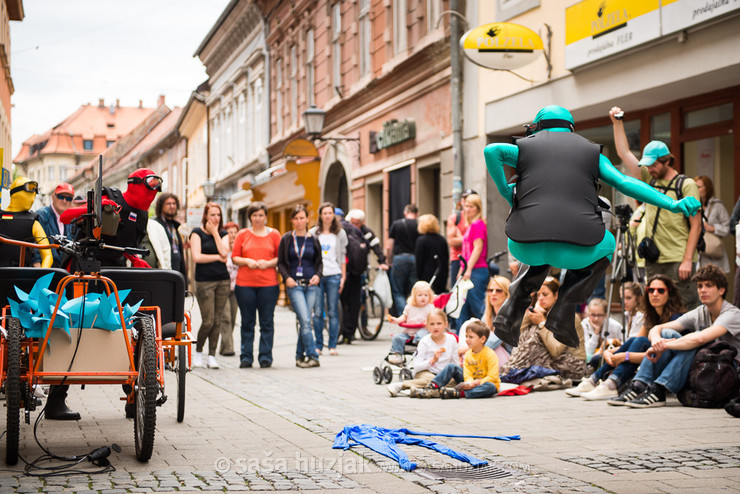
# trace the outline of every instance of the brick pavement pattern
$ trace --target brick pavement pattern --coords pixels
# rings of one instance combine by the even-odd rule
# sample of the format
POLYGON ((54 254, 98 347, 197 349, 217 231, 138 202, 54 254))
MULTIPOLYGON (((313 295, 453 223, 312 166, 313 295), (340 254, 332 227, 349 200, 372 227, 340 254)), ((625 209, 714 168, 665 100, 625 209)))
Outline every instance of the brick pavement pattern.
MULTIPOLYGON (((185 422, 176 423, 176 383, 174 373, 167 374, 166 391, 170 400, 158 409, 154 454, 147 464, 134 459, 133 421, 124 418, 120 386, 72 386, 68 403, 83 416, 79 423, 40 421, 37 436, 46 449, 61 455, 83 454, 103 445, 120 444, 122 451, 109 456, 116 472, 39 478, 23 476, 23 466, 0 471, 0 492, 94 492, 101 493, 154 492, 293 491, 370 492, 614 492, 619 493, 740 492, 740 428, 737 421, 723 411, 683 408, 673 397, 663 409, 636 410, 566 397, 562 391, 538 392, 529 395, 478 400, 425 400, 389 397, 386 388, 373 384, 371 372, 388 350, 394 326, 386 325, 376 341, 339 346, 339 356, 322 355, 319 369, 297 369, 294 362, 295 328, 293 312, 277 309, 273 368, 240 369, 238 357, 219 357, 222 369, 196 369, 188 374, 185 422), (330 449, 335 435, 346 425, 366 423, 386 427, 456 434, 521 435, 521 441, 504 442, 484 439, 438 438, 446 446, 489 461, 492 469, 503 469, 510 477, 469 480, 441 479, 427 473, 435 468, 465 468, 465 464, 424 448, 402 446, 412 460, 419 464, 418 472, 402 472, 394 461, 359 446, 346 451, 330 449)), ((43 453, 33 439, 33 426, 21 424, 21 455, 29 462, 43 453)), ((200 317, 193 306, 193 330, 197 331, 200 317)))

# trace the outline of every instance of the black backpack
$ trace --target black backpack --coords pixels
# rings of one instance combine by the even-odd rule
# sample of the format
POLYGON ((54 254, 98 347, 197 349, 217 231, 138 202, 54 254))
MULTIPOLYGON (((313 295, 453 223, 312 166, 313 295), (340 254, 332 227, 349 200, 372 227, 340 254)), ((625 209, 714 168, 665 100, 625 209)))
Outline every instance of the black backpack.
POLYGON ((688 380, 685 386, 678 394, 679 401, 685 406, 705 408, 720 408, 726 405, 729 401, 738 396, 738 375, 733 362, 738 351, 727 343, 722 341, 716 341, 699 350, 695 356, 690 370, 688 380))
POLYGON ((358 276, 364 273, 368 265, 369 244, 359 229, 351 225, 347 226, 343 225, 348 238, 347 253, 347 271, 353 275, 358 276))

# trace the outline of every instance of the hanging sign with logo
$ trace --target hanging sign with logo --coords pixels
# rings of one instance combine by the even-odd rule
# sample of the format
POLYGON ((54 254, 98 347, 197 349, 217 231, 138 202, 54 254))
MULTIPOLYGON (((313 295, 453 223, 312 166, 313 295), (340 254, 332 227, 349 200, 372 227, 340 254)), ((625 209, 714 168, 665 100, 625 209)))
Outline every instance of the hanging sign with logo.
POLYGON ((566 68, 570 70, 644 43, 661 35, 660 0, 584 0, 566 8, 566 45, 565 56, 566 68))
POLYGON ((409 140, 415 139, 415 122, 412 120, 399 121, 395 119, 383 123, 383 131, 377 132, 372 131, 369 133, 370 153, 376 153, 381 150, 409 140))
POLYGON ((536 60, 543 51, 543 43, 538 34, 526 27, 517 24, 500 22, 488 24, 472 29, 463 35, 460 41, 460 46, 467 58, 476 64, 486 68, 509 70, 520 68, 536 60))

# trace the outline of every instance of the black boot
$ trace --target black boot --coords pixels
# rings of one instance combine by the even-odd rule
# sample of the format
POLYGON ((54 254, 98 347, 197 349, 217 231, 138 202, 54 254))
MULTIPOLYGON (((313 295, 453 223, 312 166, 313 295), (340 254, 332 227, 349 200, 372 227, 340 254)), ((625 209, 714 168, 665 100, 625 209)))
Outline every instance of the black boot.
POLYGON ((574 325, 576 305, 586 301, 593 291, 610 264, 609 259, 605 257, 585 268, 574 270, 567 270, 563 282, 558 291, 558 298, 548 314, 545 327, 552 332, 557 340, 566 345, 575 348, 580 347, 580 339, 574 325))
POLYGON ((65 402, 69 385, 52 385, 50 389, 44 413, 47 420, 80 420, 80 414, 69 409, 65 402))
POLYGON ((510 286, 509 291, 509 297, 500 309, 493 322, 495 335, 510 346, 518 346, 520 328, 524 315, 531 302, 531 293, 539 290, 550 270, 550 265, 532 266, 522 264, 517 276, 510 286))

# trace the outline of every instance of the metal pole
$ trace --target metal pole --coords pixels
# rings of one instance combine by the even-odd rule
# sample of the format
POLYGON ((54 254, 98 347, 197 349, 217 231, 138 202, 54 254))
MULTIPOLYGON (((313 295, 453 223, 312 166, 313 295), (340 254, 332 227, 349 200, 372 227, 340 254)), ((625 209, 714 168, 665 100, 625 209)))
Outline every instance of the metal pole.
MULTIPOLYGON (((453 141, 453 173, 452 194, 454 207, 459 203, 462 190, 463 183, 462 181, 464 165, 462 141, 462 70, 459 41, 461 36, 460 20, 457 14, 450 15, 451 82, 451 110, 453 141)), ((450 10, 458 14, 460 0, 450 0, 450 10)))

